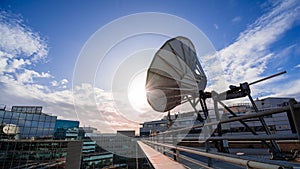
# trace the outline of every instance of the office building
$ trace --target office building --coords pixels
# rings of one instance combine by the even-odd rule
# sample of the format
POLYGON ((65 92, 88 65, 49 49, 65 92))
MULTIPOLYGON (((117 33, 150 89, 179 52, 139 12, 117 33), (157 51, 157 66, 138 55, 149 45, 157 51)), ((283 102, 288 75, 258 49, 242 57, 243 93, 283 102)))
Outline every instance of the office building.
MULTIPOLYGON (((51 116, 42 112, 42 107, 38 106, 13 106, 11 111, 7 111, 4 107, 0 109, 0 167, 5 168, 79 168, 80 166, 81 158, 82 142, 77 140, 72 141, 68 140, 53 140, 55 136, 55 129, 63 123, 57 122, 57 116, 51 116)), ((72 121, 71 124, 80 124, 72 121)), ((66 138, 68 138, 68 132, 66 132, 66 138)), ((67 124, 70 124, 66 121, 67 124)))
POLYGON ((11 111, 5 111, 4 109, 0 110, 0 118, 1 138, 14 136, 14 137, 22 139, 47 138, 52 138, 53 136, 57 117, 48 115, 41 112, 42 111, 42 107, 30 106, 13 106, 11 111), (14 133, 10 133, 8 134, 2 132, 4 132, 3 128, 7 128, 7 132, 14 130, 16 131, 14 133))
POLYGON ((122 134, 120 135, 131 137, 135 137, 135 130, 117 130, 117 134, 122 134))
POLYGON ((79 136, 81 139, 83 143, 82 150, 82 157, 81 168, 83 169, 102 168, 107 167, 113 165, 113 158, 114 154, 111 153, 98 146, 95 141, 90 138, 91 136, 96 135, 97 135, 96 130, 97 132, 97 129, 92 127, 80 127, 79 130, 79 136))
POLYGON ((60 139, 73 140, 77 140, 79 135, 79 121, 65 120, 63 120, 57 119, 56 122, 54 136, 55 139, 60 139))

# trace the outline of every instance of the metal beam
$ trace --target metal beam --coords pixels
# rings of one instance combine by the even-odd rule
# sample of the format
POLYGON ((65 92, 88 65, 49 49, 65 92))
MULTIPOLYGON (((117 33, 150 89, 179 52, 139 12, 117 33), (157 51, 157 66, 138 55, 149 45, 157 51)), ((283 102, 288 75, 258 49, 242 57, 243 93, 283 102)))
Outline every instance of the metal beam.
MULTIPOLYGON (((248 119, 255 118, 263 116, 285 112, 291 109, 290 108, 289 106, 288 106, 284 106, 286 107, 275 108, 277 109, 268 110, 260 112, 258 112, 254 114, 250 114, 237 117, 229 118, 231 119, 222 120, 218 122, 215 122, 205 123, 205 125, 216 125, 220 123, 222 124, 223 123, 227 123, 237 121, 248 119)), ((298 103, 291 106, 295 109, 300 109, 300 104, 298 103)))

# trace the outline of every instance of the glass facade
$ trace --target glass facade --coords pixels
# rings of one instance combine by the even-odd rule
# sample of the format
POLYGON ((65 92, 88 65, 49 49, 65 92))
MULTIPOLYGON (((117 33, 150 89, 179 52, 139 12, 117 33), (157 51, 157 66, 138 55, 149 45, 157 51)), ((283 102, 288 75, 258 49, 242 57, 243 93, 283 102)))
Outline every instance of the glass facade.
POLYGON ((4 141, 0 141, 0 168, 51 168, 49 167, 56 168, 64 168, 66 161, 68 142, 66 141, 41 140, 6 140, 4 141))
POLYGON ((76 166, 75 168, 79 168, 81 160, 82 141, 78 140, 70 141, 72 140, 54 140, 55 131, 64 130, 62 137, 67 138, 71 137, 76 139, 78 136, 79 121, 59 120, 58 121, 56 116, 52 116, 42 113, 42 107, 36 106, 13 106, 12 111, 6 111, 5 108, 0 109, 0 168, 74 168, 71 166, 76 166), (75 163, 73 159, 77 159, 75 163))
MULTIPOLYGON (((14 125, 17 127, 17 132, 13 135, 17 136, 22 139, 29 138, 46 138, 53 137, 54 131, 55 126, 57 117, 56 116, 52 116, 45 114, 42 113, 38 114, 22 112, 10 111, 0 110, 0 124, 2 129, 6 126, 10 127, 14 125)), ((0 138, 3 138, 8 137, 10 136, 2 132, 4 130, 1 130, 1 135, 0 138)))
POLYGON ((87 131, 81 129, 81 134, 79 134, 79 121, 65 120, 57 119, 57 116, 52 116, 42 113, 42 107, 34 106, 13 106, 12 111, 6 111, 5 108, 0 109, 0 168, 83 168, 100 168, 107 167, 113 164, 113 154, 108 152, 97 146, 96 142, 86 136, 87 132, 92 132, 97 129, 91 127, 85 128, 87 131))
POLYGON ((108 152, 106 153, 101 153, 87 154, 83 154, 83 157, 81 167, 83 169, 89 169, 100 168, 104 168, 112 165, 113 163, 113 154, 108 152))
POLYGON ((22 113, 26 113, 41 114, 42 112, 42 107, 40 106, 13 106, 11 111, 16 112, 22 113))
POLYGON ((57 120, 56 123, 54 137, 56 139, 65 139, 74 140, 78 139, 79 127, 79 121, 65 120, 57 120))

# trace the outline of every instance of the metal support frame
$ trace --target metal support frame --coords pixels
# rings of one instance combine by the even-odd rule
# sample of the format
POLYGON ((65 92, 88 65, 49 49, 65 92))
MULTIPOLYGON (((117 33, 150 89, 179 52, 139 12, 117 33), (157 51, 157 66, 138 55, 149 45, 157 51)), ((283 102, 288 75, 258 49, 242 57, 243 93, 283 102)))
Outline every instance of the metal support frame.
MULTIPOLYGON (((232 111, 223 103, 222 104, 222 100, 226 100, 238 98, 248 96, 249 99, 255 112, 259 111, 251 95, 251 91, 250 87, 248 83, 243 83, 239 85, 241 86, 240 87, 236 87, 230 86, 231 89, 227 91, 220 94, 216 93, 217 92, 212 92, 213 97, 212 97, 214 101, 220 103, 229 113, 235 117, 237 117, 237 115, 232 111)), ((285 156, 280 149, 278 145, 275 141, 276 140, 270 140, 270 144, 268 144, 265 140, 261 140, 263 144, 267 145, 271 152, 273 160, 274 159, 283 159, 286 157, 285 156)), ((262 115, 258 117, 267 135, 271 135, 271 133, 262 115)), ((248 126, 244 121, 240 120, 238 121, 243 125, 254 135, 258 135, 255 131, 248 126)), ((221 146, 222 148, 222 143, 221 146)))
MULTIPOLYGON (((286 71, 284 71, 264 78, 248 84, 247 82, 243 83, 241 83, 239 87, 231 85, 229 90, 219 94, 218 93, 213 91, 209 94, 204 94, 203 90, 199 92, 200 96, 200 102, 204 113, 207 111, 207 116, 208 114, 207 108, 205 103, 205 99, 209 96, 213 99, 214 103, 214 108, 216 115, 217 118, 218 118, 218 103, 219 103, 231 114, 235 117, 237 117, 237 115, 232 111, 223 103, 222 104, 222 100, 227 100, 239 98, 247 96, 249 99, 255 112, 259 111, 251 95, 251 92, 250 85, 252 85, 263 81, 280 75, 286 73, 286 71), (201 102, 202 100, 204 103, 201 102)), ((267 145, 270 150, 272 154, 272 158, 275 159, 283 159, 285 158, 285 154, 281 151, 279 146, 278 145, 275 140, 270 140, 270 144, 268 144, 265 140, 261 140, 263 144, 267 145)), ((265 121, 263 116, 258 117, 267 135, 271 135, 271 133, 269 128, 265 121)), ((223 141, 217 141, 218 150, 224 152, 228 152, 228 151, 225 147, 223 141)), ((258 135, 255 131, 248 126, 244 121, 240 120, 239 120, 241 124, 245 126, 252 134, 257 135, 258 135)), ((218 138, 222 136, 222 127, 220 123, 219 123, 217 127, 218 138)), ((295 116, 295 114, 291 108, 292 116, 294 116, 295 116)), ((300 118, 299 112, 296 116, 300 118)), ((300 135, 298 131, 299 137, 300 139, 300 135)), ((217 119, 219 121, 221 119, 217 119)), ((294 117, 292 118, 295 119, 294 117)), ((300 126, 299 129, 300 131, 300 126)))
MULTIPOLYGON (((258 135, 247 123, 242 120, 237 120, 245 127, 254 135, 258 135)), ((235 117, 238 117, 234 112, 221 101, 219 101, 219 102, 229 113, 235 117)), ((265 144, 268 148, 272 149, 272 148, 266 141, 262 139, 263 140, 261 140, 263 144, 265 144)))
MULTIPOLYGON (((219 114, 218 104, 221 104, 223 108, 224 108, 232 115, 236 118, 240 118, 232 111, 221 100, 227 100, 240 98, 244 97, 248 97, 250 101, 255 112, 259 113, 259 111, 252 98, 251 93, 250 85, 252 85, 260 82, 277 76, 287 72, 284 71, 256 81, 248 84, 247 82, 241 83, 238 87, 231 85, 227 91, 220 93, 214 91, 210 92, 199 91, 199 97, 193 97, 191 98, 187 97, 188 102, 190 103, 193 108, 197 113, 197 119, 202 122, 202 121, 206 120, 204 127, 203 125, 203 130, 210 129, 209 131, 212 131, 212 126, 216 122, 211 122, 210 119, 208 110, 206 102, 206 98, 207 99, 211 97, 214 103, 214 108, 216 116, 218 122, 224 121, 220 119, 219 114), (199 112, 196 107, 198 103, 200 103, 204 115, 204 119, 199 112)), ((284 159, 285 155, 280 149, 278 145, 275 140, 271 139, 269 143, 262 139, 261 138, 261 142, 269 148, 274 160, 275 159, 284 159)), ((224 152, 229 152, 228 147, 224 144, 223 140, 216 139, 214 141, 217 146, 219 151, 224 152)), ((265 121, 263 116, 257 116, 263 127, 267 135, 272 135, 270 130, 268 126, 265 121)), ((294 124, 300 123, 299 118, 300 120, 300 114, 298 110, 296 114, 292 106, 290 109, 291 113, 294 120, 294 124)), ((258 135, 247 123, 243 121, 244 117, 243 119, 237 120, 245 127, 254 135, 258 135)), ((217 127, 216 132, 217 132, 217 137, 221 138, 223 133, 222 132, 222 128, 221 123, 217 123, 217 127)), ((299 141, 300 139, 300 128, 298 125, 294 125, 297 126, 297 130, 299 141)), ((209 142, 206 142, 206 148, 209 152, 209 142)), ((170 114, 168 113, 169 118, 170 114)), ((224 120, 227 121, 230 119, 226 119, 228 120, 224 120)))
POLYGON ((199 109, 198 111, 196 107, 199 102, 200 102, 201 106, 202 104, 200 97, 197 99, 194 97, 192 98, 194 99, 192 99, 188 97, 187 98, 188 101, 195 111, 196 113, 197 111, 197 121, 198 119, 201 123, 202 122, 207 118, 204 119, 201 115, 199 109))
MULTIPOLYGON (((279 146, 276 142, 275 140, 270 140, 270 145, 271 143, 270 148, 271 146, 270 150, 272 154, 272 158, 275 159, 284 159, 285 157, 285 155, 281 150, 279 146)), ((265 121, 263 116, 260 116, 259 119, 267 135, 272 135, 270 130, 268 126, 265 121)), ((250 94, 250 89, 248 83, 247 86, 249 89, 249 93, 247 93, 249 100, 250 100, 253 107, 256 113, 257 112, 259 111, 251 95, 250 94)))

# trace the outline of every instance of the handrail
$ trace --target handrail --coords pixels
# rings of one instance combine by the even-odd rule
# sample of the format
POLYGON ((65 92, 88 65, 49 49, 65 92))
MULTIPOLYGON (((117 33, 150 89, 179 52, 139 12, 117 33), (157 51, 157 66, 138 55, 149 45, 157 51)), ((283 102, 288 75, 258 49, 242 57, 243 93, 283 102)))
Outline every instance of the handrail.
POLYGON ((276 169, 275 168, 279 169, 287 167, 289 168, 293 168, 293 166, 292 165, 282 164, 274 164, 274 162, 270 161, 266 162, 254 161, 256 160, 241 159, 239 156, 238 158, 222 155, 220 154, 222 153, 215 154, 217 153, 210 153, 198 150, 194 150, 190 148, 184 147, 172 146, 174 145, 159 143, 145 140, 141 140, 145 143, 149 145, 150 144, 157 146, 165 147, 168 148, 173 149, 177 151, 180 151, 198 155, 203 156, 210 158, 214 158, 214 159, 223 161, 235 164, 244 166, 250 168, 272 169, 276 169))

